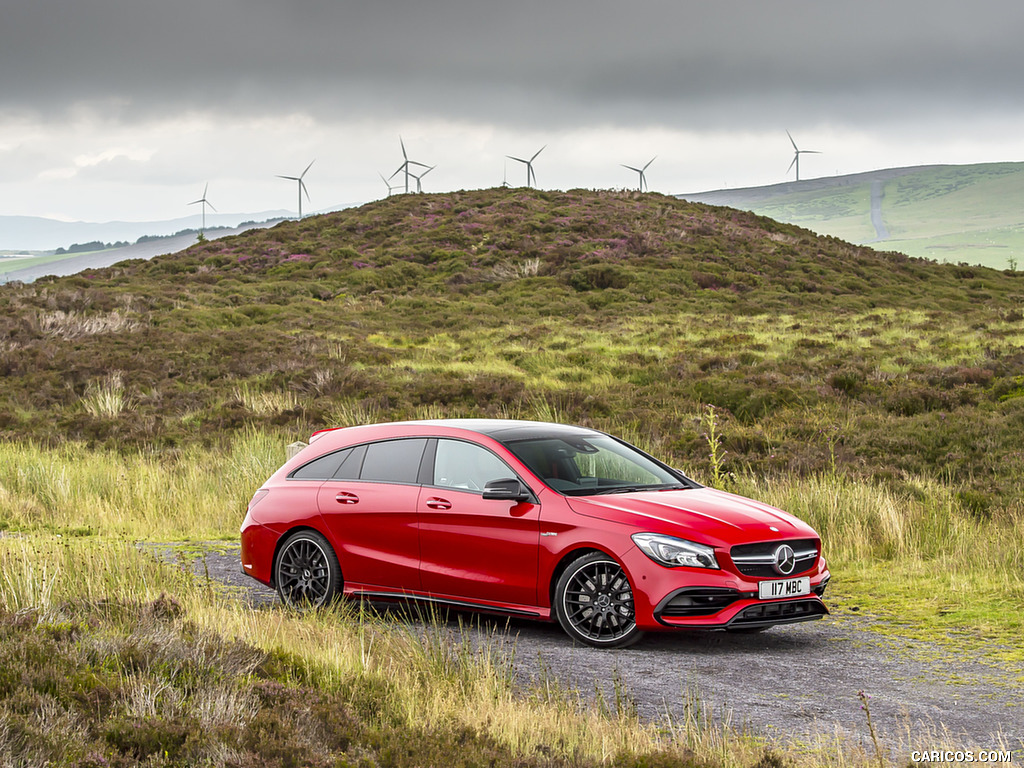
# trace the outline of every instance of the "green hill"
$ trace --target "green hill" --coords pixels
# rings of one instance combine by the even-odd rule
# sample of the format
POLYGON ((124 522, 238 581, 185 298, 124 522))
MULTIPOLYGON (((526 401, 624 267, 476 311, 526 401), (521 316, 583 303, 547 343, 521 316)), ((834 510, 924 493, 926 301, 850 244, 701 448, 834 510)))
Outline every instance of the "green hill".
POLYGON ((553 193, 519 189, 403 196, 195 246, 182 253, 68 277, 0 287, 0 434, 8 440, 79 441, 111 446, 214 444, 224 436, 254 426, 300 436, 326 424, 439 415, 533 416, 587 423, 626 435, 689 469, 707 465, 703 407, 717 407, 728 471, 807 472, 838 469, 904 484, 919 476, 938 478, 960 490, 981 515, 1015 505, 1024 469, 1019 437, 1024 431, 1024 274, 938 264, 856 246, 753 215, 654 195, 602 192, 553 193))
POLYGON ((681 196, 689 200, 744 209, 854 242, 945 262, 979 264, 1001 269, 1024 267, 1024 163, 1001 163, 959 166, 921 166, 802 181, 755 188, 717 191, 681 196))
MULTIPOLYGON (((701 716, 676 726, 641 720, 624 682, 613 675, 592 705, 555 670, 532 681, 516 672, 501 624, 483 644, 456 619, 404 626, 401 613, 376 615, 362 607, 302 614, 254 607, 211 581, 205 548, 181 547, 174 562, 156 559, 136 542, 235 540, 247 498, 282 461, 284 445, 320 427, 379 420, 447 416, 523 417, 584 423, 622 435, 707 482, 787 508, 820 531, 831 571, 829 637, 856 637, 864 628, 892 634, 894 645, 991 663, 993 679, 1014 681, 1024 652, 1024 584, 1021 573, 1024 400, 1024 273, 943 264, 875 251, 747 213, 655 195, 514 189, 403 196, 195 246, 181 253, 63 277, 0 286, 0 535, 0 589, 0 720, 10 724, 7 750, 23 762, 87 765, 324 764, 582 766, 748 766, 863 764, 863 740, 821 727, 825 737, 787 742, 701 716)), ((686 689, 667 708, 707 705, 686 689)), ((879 756, 902 748, 883 734, 879 756)), ((749 650, 793 639, 752 639, 749 650)))

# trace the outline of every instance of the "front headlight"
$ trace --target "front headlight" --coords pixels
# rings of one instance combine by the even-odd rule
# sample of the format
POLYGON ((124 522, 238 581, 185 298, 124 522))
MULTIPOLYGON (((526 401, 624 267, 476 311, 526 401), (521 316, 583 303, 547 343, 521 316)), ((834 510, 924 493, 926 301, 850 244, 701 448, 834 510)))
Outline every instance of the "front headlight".
POLYGON ((656 562, 667 567, 677 567, 682 566, 715 569, 719 569, 713 548, 705 545, 661 534, 649 533, 638 533, 631 536, 635 544, 649 557, 656 562))

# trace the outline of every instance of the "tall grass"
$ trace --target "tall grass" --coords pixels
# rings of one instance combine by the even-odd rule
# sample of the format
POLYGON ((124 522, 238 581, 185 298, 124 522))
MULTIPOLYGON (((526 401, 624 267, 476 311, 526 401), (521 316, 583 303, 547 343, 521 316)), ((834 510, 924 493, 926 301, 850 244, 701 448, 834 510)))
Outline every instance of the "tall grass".
MULTIPOLYGON (((209 765, 238 764, 218 752, 217 742, 290 700, 289 689, 338 696, 350 710, 337 710, 333 717, 359 716, 362 732, 401 733, 423 731, 474 734, 493 741, 531 766, 530 756, 545 755, 558 765, 682 765, 739 768, 793 764, 849 768, 871 765, 872 755, 843 736, 827 733, 798 744, 775 743, 736 730, 723 712, 711 712, 694 691, 683 691, 683 714, 657 723, 640 722, 623 686, 616 685, 614 700, 584 696, 547 675, 525 689, 515 683, 512 642, 501 632, 489 636, 435 619, 413 625, 382 618, 345 603, 333 609, 300 614, 283 608, 255 609, 216 592, 172 563, 161 562, 145 550, 128 543, 34 535, 0 537, 0 619, 40 625, 43 638, 73 638, 73 660, 96 660, 117 685, 106 682, 114 728, 119 717, 157 733, 178 734, 184 723, 210 733, 196 747, 210 751, 209 765), (278 696, 268 698, 267 680, 277 686, 278 696)), ((906 748, 936 748, 949 742, 948 736, 922 731, 908 736, 906 748)), ((0 730, 0 759, 24 749, 0 730)), ((51 696, 46 704, 71 717, 76 709, 51 696)), ((62 732, 53 736, 64 750, 74 750, 74 739, 62 732)), ((71 683, 48 684, 58 691, 78 690, 71 683)), ((39 722, 50 722, 56 714, 40 711, 39 722)))
POLYGON ((824 553, 836 578, 835 587, 845 602, 865 606, 874 613, 930 637, 944 640, 965 634, 1005 643, 1018 658, 1024 651, 1021 633, 1024 628, 1024 516, 1008 515, 989 521, 976 518, 960 501, 955 490, 937 482, 919 479, 907 482, 910 491, 897 492, 882 485, 856 481, 839 474, 829 473, 803 478, 785 476, 772 479, 745 473, 731 478, 730 490, 780 507, 810 523, 821 535, 824 553))
POLYGON ((45 613, 58 609, 60 604, 71 601, 150 601, 167 591, 198 598, 209 591, 201 591, 188 574, 173 564, 160 561, 128 542, 98 542, 86 539, 32 535, 24 536, 6 536, 0 538, 0 611, 15 612, 33 609, 45 613))
POLYGON ((125 453, 91 449, 71 443, 50 450, 33 444, 0 443, 0 528, 28 530, 41 529, 83 534, 95 533, 149 540, 236 538, 248 499, 264 480, 286 460, 282 443, 262 432, 248 431, 223 449, 191 446, 177 453, 160 454, 142 451, 125 453))
MULTIPOLYGON (((275 415, 287 411, 295 410, 300 407, 300 400, 296 392, 289 390, 263 390, 244 382, 233 389, 233 397, 244 405, 246 409, 257 415, 275 415)), ((322 386, 327 382, 323 382, 323 374, 317 380, 322 386)))
MULTIPOLYGON (((121 455, 71 446, 50 450, 29 446, 0 455, 0 510, 8 526, 23 531, 0 536, 0 613, 39 612, 42 621, 60 622, 71 604, 152 601, 169 592, 187 621, 228 641, 238 641, 286 664, 283 673, 292 684, 336 692, 386 727, 460 729, 483 733, 519 755, 549 754, 582 764, 609 764, 622 755, 687 754, 701 763, 730 768, 753 765, 764 756, 765 742, 740 736, 692 702, 683 718, 656 726, 640 722, 624 696, 596 703, 547 679, 526 691, 516 687, 507 637, 482 637, 437 621, 415 626, 381 619, 350 605, 302 616, 279 608, 256 610, 215 593, 173 563, 161 562, 118 535, 153 540, 234 536, 247 497, 284 457, 280 439, 249 431, 224 450, 192 449, 162 457, 151 454, 121 455), (53 536, 48 531, 73 532, 86 527, 108 538, 53 536)), ((741 472, 724 479, 729 489, 780 506, 807 520, 821 532, 843 605, 855 601, 883 615, 950 633, 968 630, 1019 649, 1024 595, 1021 520, 1010 518, 987 522, 972 518, 949 487, 919 480, 913 492, 899 492, 834 474, 771 478, 741 472)), ((255 699, 243 690, 221 686, 205 697, 182 697, 159 681, 140 677, 124 680, 129 711, 153 719, 199 707, 207 721, 245 723, 255 716, 255 699)), ((800 763, 861 767, 872 759, 860 748, 825 737, 800 753, 800 763)), ((554 406, 535 401, 524 406, 523 415, 554 406)))
MULTIPOLYGON (((839 595, 874 609, 878 614, 911 623, 920 631, 943 634, 948 629, 968 629, 983 637, 995 637, 1024 653, 1024 515, 1007 513, 988 520, 966 507, 956 490, 941 482, 909 477, 894 485, 851 478, 841 473, 767 476, 750 472, 725 472, 718 466, 718 484, 732 491, 778 506, 809 522, 821 535, 839 595)), ((154 541, 235 539, 250 494, 285 460, 284 439, 249 429, 223 448, 191 447, 164 455, 142 452, 123 454, 70 444, 54 449, 0 442, 0 529, 154 541)), ((504 416, 558 421, 562 412, 557 400, 537 397, 509 407, 504 416)), ((606 427, 659 455, 666 455, 663 435, 651 434, 645 424, 629 422, 606 427)), ((424 406, 412 416, 429 419, 447 414, 435 406, 424 406)), ((363 407, 351 402, 341 405, 338 415, 357 418, 363 407)), ((30 575, 41 582, 34 589, 44 591, 48 565, 30 575)), ((715 480, 715 466, 706 473, 694 472, 697 480, 715 480)), ((678 413, 676 419, 699 419, 701 415, 678 413)))
POLYGON ((118 416, 131 405, 131 398, 126 392, 123 373, 116 371, 99 380, 91 382, 87 385, 85 394, 81 400, 83 408, 93 417, 114 418, 118 416))
MULTIPOLYGON (((541 751, 583 762, 607 762, 620 754, 644 754, 669 744, 654 726, 642 725, 626 710, 608 713, 562 691, 523 695, 514 689, 511 650, 502 636, 475 642, 469 636, 436 620, 418 628, 390 622, 347 605, 303 615, 283 609, 257 610, 213 594, 183 571, 129 544, 88 540, 0 536, 0 614, 35 611, 43 623, 61 623, 74 604, 111 605, 124 604, 157 601, 156 610, 217 634, 224 643, 242 642, 286 665, 280 673, 291 682, 322 691, 339 692, 381 723, 412 728, 465 729, 486 734, 519 754, 530 755, 541 751)), ((192 701, 161 693, 171 687, 133 670, 125 682, 128 712, 140 717, 172 716, 192 701)), ((253 701, 238 690, 202 700, 211 718, 220 710, 222 720, 252 715, 253 701)), ((736 766, 757 755, 758 745, 740 743, 735 748, 736 766)), ((166 643, 177 638, 165 629, 159 633, 166 643)), ((83 642, 86 649, 102 639, 83 642)))

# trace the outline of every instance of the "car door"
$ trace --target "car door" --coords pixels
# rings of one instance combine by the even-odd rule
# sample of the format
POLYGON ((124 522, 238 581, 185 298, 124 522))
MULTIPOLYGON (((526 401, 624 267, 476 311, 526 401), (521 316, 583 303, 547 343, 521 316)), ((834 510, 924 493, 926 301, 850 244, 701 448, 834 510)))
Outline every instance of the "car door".
POLYGON ((424 590, 436 595, 469 600, 537 606, 537 573, 540 505, 531 503, 482 499, 482 491, 488 481, 518 476, 505 462, 487 448, 468 441, 438 438, 431 472, 421 490, 417 512, 420 532, 421 582, 424 590))
POLYGON ((355 586, 359 589, 397 591, 414 591, 420 589, 418 532, 416 516, 421 466, 427 439, 415 438, 380 441, 353 448, 329 481, 323 483, 318 492, 318 507, 336 548, 346 586, 355 586))

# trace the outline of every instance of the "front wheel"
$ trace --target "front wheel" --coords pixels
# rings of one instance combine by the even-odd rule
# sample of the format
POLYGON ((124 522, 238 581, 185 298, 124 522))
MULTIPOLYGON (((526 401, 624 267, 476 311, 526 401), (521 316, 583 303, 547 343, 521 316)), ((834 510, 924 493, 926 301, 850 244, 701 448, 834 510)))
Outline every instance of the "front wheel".
POLYGON ((575 640, 596 647, 624 647, 636 642, 642 635, 635 622, 633 593, 627 576, 621 566, 608 556, 600 553, 592 553, 573 561, 563 572, 556 585, 554 606, 557 619, 565 631, 575 640))
POLYGON ((324 536, 315 531, 303 530, 293 534, 286 539, 278 554, 274 573, 277 590, 282 602, 291 607, 314 608, 330 603, 341 594, 342 580, 340 567, 336 554, 324 536))

